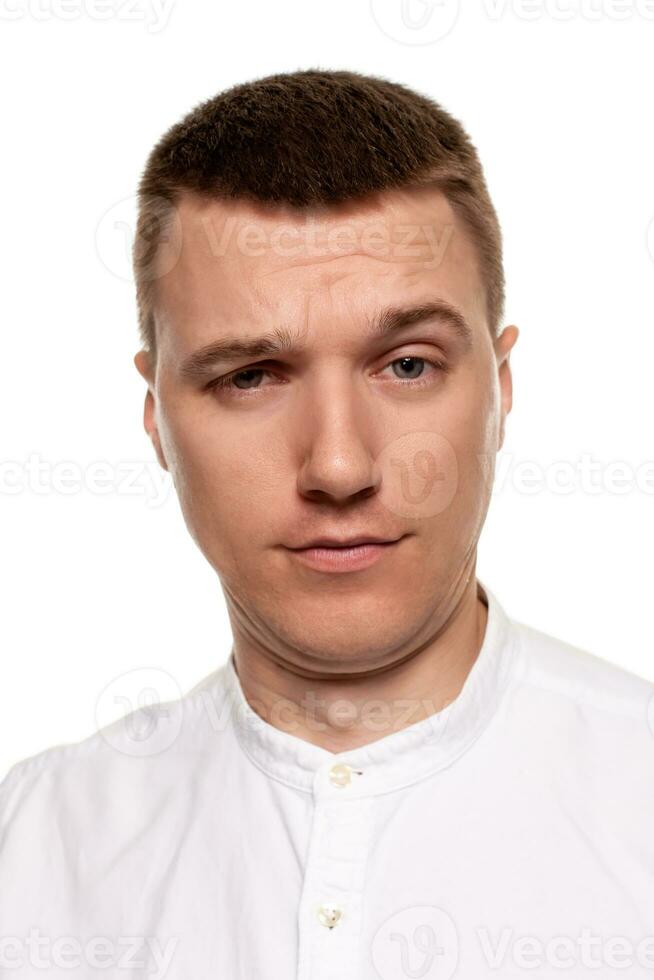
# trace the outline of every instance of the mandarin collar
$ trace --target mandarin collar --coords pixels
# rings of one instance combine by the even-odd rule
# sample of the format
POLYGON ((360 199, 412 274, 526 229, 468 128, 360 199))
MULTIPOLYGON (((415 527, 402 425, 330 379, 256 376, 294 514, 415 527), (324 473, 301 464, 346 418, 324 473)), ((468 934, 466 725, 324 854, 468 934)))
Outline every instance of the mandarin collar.
POLYGON ((230 718, 241 749, 257 767, 275 780, 319 797, 348 798, 376 795, 409 786, 454 763, 475 741, 490 720, 510 680, 516 661, 516 630, 494 593, 477 579, 478 594, 487 605, 488 613, 482 645, 457 697, 441 710, 404 728, 353 750, 334 753, 271 724, 255 712, 246 699, 235 667, 233 649, 222 669, 227 697, 231 699, 230 718))

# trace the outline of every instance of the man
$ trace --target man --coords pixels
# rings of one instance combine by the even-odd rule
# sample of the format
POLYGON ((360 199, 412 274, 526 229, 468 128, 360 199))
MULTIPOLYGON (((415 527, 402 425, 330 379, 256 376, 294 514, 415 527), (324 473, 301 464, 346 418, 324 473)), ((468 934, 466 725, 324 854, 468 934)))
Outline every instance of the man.
POLYGON ((138 976, 248 980, 491 977, 646 977, 654 971, 654 739, 648 723, 652 684, 509 617, 494 592, 476 577, 476 551, 511 402, 510 354, 519 333, 514 325, 501 330, 504 296, 500 230, 474 147, 459 123, 436 103, 398 84, 349 72, 311 70, 266 77, 220 93, 170 129, 152 151, 142 177, 135 264, 142 347, 134 361, 147 384, 144 423, 160 462, 172 475, 189 532, 221 580, 234 640, 218 669, 178 701, 130 716, 77 744, 54 747, 13 767, 0 789, 1 977, 94 975, 124 967, 138 976))

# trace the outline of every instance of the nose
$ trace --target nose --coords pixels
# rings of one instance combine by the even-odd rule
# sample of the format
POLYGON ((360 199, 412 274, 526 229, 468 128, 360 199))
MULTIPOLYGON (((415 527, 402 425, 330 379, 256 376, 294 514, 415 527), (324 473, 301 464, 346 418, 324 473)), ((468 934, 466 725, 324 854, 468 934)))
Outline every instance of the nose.
POLYGON ((300 423, 301 441, 301 463, 298 474, 298 489, 301 494, 311 499, 344 503, 355 497, 372 495, 379 490, 380 476, 375 460, 372 406, 365 404, 364 396, 354 390, 351 383, 345 380, 317 387, 320 393, 302 406, 300 423))

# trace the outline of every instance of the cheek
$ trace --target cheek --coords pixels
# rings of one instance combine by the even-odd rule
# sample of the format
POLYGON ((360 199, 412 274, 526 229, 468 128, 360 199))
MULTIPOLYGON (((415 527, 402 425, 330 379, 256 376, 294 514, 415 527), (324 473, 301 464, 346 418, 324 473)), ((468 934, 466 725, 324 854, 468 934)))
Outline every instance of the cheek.
POLYGON ((177 408, 175 412, 171 411, 165 424, 166 454, 184 515, 196 538, 220 538, 223 542, 243 540, 244 534, 255 541, 259 530, 271 521, 276 499, 278 506, 282 479, 278 455, 266 440, 250 438, 242 426, 232 427, 208 413, 185 412, 177 408))
POLYGON ((474 396, 467 400, 460 414, 457 457, 459 464, 459 492, 463 507, 468 506, 473 519, 480 514, 485 514, 490 498, 494 476, 497 441, 497 421, 496 398, 492 383, 482 384, 477 380, 474 396))
POLYGON ((450 502, 443 512, 443 521, 454 529, 470 522, 476 525, 481 514, 485 514, 491 493, 495 464, 497 419, 496 398, 491 378, 478 370, 463 379, 460 385, 453 386, 450 398, 444 400, 435 430, 439 433, 453 460, 451 467, 455 472, 450 502))

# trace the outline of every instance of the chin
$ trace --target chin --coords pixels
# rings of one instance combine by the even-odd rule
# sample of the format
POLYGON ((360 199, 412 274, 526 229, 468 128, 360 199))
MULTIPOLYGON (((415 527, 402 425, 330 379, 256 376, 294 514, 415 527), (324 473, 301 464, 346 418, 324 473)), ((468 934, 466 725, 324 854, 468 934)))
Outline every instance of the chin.
POLYGON ((285 617, 277 632, 290 647, 306 657, 303 665, 318 669, 317 660, 332 672, 337 667, 349 670, 357 668, 369 670, 387 662, 395 652, 414 633, 412 616, 406 614, 400 619, 391 617, 389 621, 393 623, 393 635, 387 635, 380 627, 385 618, 376 605, 364 613, 359 606, 354 610, 343 609, 343 601, 333 604, 332 610, 326 610, 324 602, 313 609, 294 607, 292 615, 285 617))

